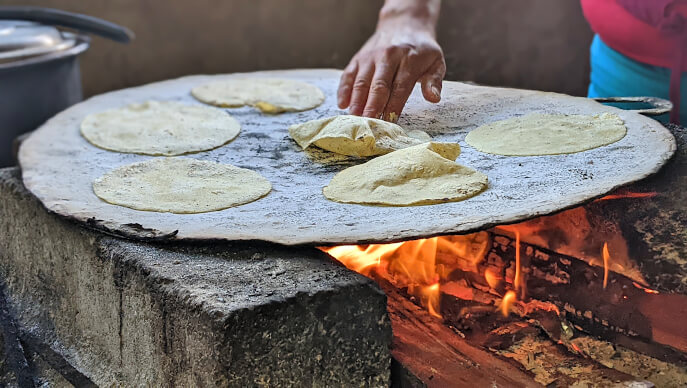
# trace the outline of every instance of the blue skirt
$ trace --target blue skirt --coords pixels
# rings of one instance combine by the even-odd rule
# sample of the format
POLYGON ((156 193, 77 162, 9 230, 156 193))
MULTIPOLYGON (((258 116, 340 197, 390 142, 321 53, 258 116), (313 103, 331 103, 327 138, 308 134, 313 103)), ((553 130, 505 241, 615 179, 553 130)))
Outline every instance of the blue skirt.
MULTIPOLYGON (((608 46, 596 35, 591 46, 591 73, 588 97, 641 96, 650 96, 669 99, 670 69, 644 64, 634 60, 616 51, 608 46)), ((681 87, 680 123, 687 126, 687 87, 681 87)), ((682 72, 682 84, 687 86, 687 72, 682 72)), ((657 118, 663 122, 669 122, 668 114, 657 118)))

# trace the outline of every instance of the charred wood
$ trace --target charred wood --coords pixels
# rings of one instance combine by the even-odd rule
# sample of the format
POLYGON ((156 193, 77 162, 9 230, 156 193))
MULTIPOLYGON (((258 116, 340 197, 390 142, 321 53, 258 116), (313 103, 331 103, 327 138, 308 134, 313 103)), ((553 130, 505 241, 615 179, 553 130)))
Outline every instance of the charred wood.
MULTIPOLYGON (((521 316, 528 317, 557 309, 560 314, 558 321, 567 321, 579 330, 665 361, 681 364, 687 363, 687 339, 684 334, 684 324, 687 320, 687 295, 657 293, 618 273, 609 272, 607 288, 603 288, 604 270, 602 266, 592 266, 581 260, 522 243, 520 248, 523 263, 521 271, 524 279, 522 289, 526 289, 526 297, 516 304, 521 316)), ((514 289, 513 281, 515 270, 515 243, 509 236, 495 235, 485 260, 474 267, 475 272, 465 277, 467 272, 459 269, 447 275, 449 281, 442 291, 463 300, 450 307, 451 298, 442 298, 442 312, 449 312, 448 316, 459 316, 466 311, 475 315, 473 304, 492 306, 492 314, 506 289, 514 289), (503 280, 497 287, 490 287, 485 279, 487 270, 499 275, 503 280), (466 284, 460 291, 456 289, 456 284, 466 284)), ((473 320, 462 318, 453 324, 482 325, 489 321, 473 320)), ((560 335, 554 325, 550 330, 555 338, 560 335)), ((450 259, 443 257, 437 261, 446 261, 450 259)))
POLYGON ((557 343, 548 338, 533 320, 527 321, 516 316, 504 317, 494 313, 494 308, 481 303, 486 300, 478 298, 481 302, 467 301, 444 294, 442 306, 450 309, 460 307, 466 322, 479 323, 479 327, 473 326, 463 331, 452 325, 451 310, 444 311, 445 316, 443 320, 431 316, 421 307, 410 301, 409 296, 381 280, 382 285, 388 297, 388 307, 394 332, 392 378, 394 387, 495 386, 522 387, 549 386, 617 386, 621 383, 629 384, 637 381, 632 375, 615 370, 567 349, 561 342, 557 343))
POLYGON ((542 386, 535 382, 532 375, 521 370, 509 361, 500 358, 496 355, 468 343, 438 319, 431 316, 421 307, 412 302, 394 287, 381 281, 382 286, 388 298, 388 309, 394 334, 392 354, 396 363, 393 379, 393 387, 416 387, 477 386, 530 387, 542 386))

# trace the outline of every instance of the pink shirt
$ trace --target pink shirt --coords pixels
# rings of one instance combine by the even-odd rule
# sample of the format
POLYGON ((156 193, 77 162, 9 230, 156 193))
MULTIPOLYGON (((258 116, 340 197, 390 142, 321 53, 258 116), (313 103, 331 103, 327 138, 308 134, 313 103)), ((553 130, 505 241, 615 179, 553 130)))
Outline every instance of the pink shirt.
MULTIPOLYGON (((626 8, 618 0, 581 0, 583 12, 591 27, 607 45, 627 56, 643 63, 669 68, 673 68, 679 52, 683 50, 687 44, 687 2, 681 1, 639 0, 634 3, 647 3, 646 8, 655 8, 647 10, 638 10, 632 13, 626 8), (670 14, 675 15, 673 25, 673 31, 666 31, 670 27, 665 27, 663 32, 658 25, 662 22, 666 22, 669 16, 665 16, 665 8, 670 8, 670 14), (647 15, 642 21, 636 14, 647 15), (666 6, 665 3, 673 3, 666 6)), ((682 65, 682 71, 687 71, 687 62, 682 65)))
POLYGON ((581 0, 583 12, 591 27, 607 45, 624 55, 642 63, 671 69, 670 97, 675 106, 671 116, 671 121, 678 122, 680 102, 680 84, 682 72, 687 71, 687 0, 581 0))

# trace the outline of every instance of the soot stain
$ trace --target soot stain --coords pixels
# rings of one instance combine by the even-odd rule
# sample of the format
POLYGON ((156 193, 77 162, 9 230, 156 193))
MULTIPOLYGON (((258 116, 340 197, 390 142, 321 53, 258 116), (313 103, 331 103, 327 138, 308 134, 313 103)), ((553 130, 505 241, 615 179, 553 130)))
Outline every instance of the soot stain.
POLYGON ((284 158, 284 152, 288 152, 290 148, 286 145, 282 144, 272 150, 270 158, 276 160, 283 160, 284 158))
POLYGON ((270 136, 264 133, 258 132, 248 132, 243 135, 243 136, 247 138, 260 139, 258 140, 268 139, 271 137, 270 136))

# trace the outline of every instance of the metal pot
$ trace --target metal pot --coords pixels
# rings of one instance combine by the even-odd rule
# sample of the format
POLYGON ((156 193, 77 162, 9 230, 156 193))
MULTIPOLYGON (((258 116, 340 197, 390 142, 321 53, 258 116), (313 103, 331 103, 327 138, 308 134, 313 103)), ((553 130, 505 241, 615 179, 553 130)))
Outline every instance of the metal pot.
POLYGON ((14 164, 11 150, 13 141, 17 136, 34 129, 60 111, 82 100, 82 89, 78 55, 87 50, 90 44, 89 37, 82 33, 92 33, 123 43, 129 42, 134 36, 128 29, 97 18, 52 9, 31 7, 0 7, 0 168, 14 164), (69 27, 79 32, 77 33, 60 31, 53 26, 69 27))

